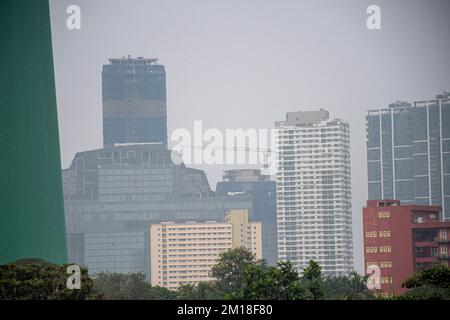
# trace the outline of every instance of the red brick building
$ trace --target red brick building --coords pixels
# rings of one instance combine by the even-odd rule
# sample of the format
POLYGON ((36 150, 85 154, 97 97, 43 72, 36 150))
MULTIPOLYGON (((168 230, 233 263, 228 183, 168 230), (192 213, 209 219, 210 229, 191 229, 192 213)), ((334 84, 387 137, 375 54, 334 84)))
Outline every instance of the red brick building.
POLYGON ((367 207, 363 208, 364 255, 366 271, 369 266, 378 266, 380 271, 380 278, 376 277, 375 281, 380 281, 382 293, 398 295, 406 290, 400 287, 404 280, 413 274, 416 270, 429 268, 436 265, 443 265, 448 266, 449 256, 450 222, 439 222, 441 208, 437 206, 407 205, 401 205, 399 200, 368 200, 367 207))

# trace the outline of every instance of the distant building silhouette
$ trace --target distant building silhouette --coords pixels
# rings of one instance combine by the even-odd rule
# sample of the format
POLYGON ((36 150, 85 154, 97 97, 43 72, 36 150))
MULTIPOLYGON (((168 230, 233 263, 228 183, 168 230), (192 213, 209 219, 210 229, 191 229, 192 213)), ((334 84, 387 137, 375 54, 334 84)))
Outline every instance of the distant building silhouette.
POLYGON ((166 95, 166 77, 164 65, 157 64, 157 58, 129 57, 109 59, 109 64, 103 65, 102 78, 103 116, 103 131, 104 145, 109 146, 119 143, 134 143, 157 142, 167 145, 167 118, 166 95))
POLYGON ((368 111, 366 118, 367 138, 368 197, 369 200, 396 199, 407 205, 412 204, 442 206, 442 220, 450 221, 450 93, 445 92, 428 101, 417 101, 412 105, 407 102, 390 103, 389 108, 368 111))
POLYGON ((70 167, 63 171, 64 191, 69 254, 69 262, 86 265, 91 273, 106 271, 126 273, 133 272, 143 272, 150 278, 150 265, 152 253, 150 249, 150 225, 168 221, 181 222, 190 221, 203 222, 213 220, 223 220, 227 211, 234 209, 252 209, 252 199, 248 194, 229 195, 216 193, 210 189, 205 173, 200 170, 189 168, 182 164, 174 164, 171 159, 171 152, 159 145, 149 144, 110 147, 77 153, 70 167))
POLYGON ((252 222, 256 222, 253 207, 256 198, 250 194, 229 195, 212 191, 205 173, 201 170, 186 167, 183 163, 175 165, 171 158, 171 151, 167 147, 166 89, 164 66, 156 64, 157 59, 129 58, 110 59, 110 63, 103 66, 102 78, 103 86, 103 121, 104 145, 103 149, 77 152, 69 168, 63 170, 64 193, 68 239, 69 261, 88 267, 90 274, 105 271, 125 273, 143 272, 150 281, 152 255, 149 226, 166 221, 181 223, 188 221, 206 222, 211 220, 224 221, 226 212, 235 209, 247 209, 252 222))

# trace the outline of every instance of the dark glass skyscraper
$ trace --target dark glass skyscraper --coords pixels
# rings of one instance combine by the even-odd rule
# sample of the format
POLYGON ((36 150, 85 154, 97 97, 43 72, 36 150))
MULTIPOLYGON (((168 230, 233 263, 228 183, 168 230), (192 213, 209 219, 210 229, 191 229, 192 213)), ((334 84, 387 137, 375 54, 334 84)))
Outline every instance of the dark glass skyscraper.
POLYGON ((229 195, 219 194, 211 190, 207 177, 203 171, 187 167, 183 164, 174 164, 171 159, 171 151, 154 144, 140 144, 111 147, 77 153, 69 168, 63 170, 69 262, 89 267, 89 272, 94 273, 105 271, 126 273, 142 272, 150 276, 150 225, 168 221, 180 222, 193 221, 201 222, 210 221, 224 221, 226 212, 232 209, 243 209, 252 210, 252 200, 247 194, 229 195))
POLYGON ((136 58, 129 58, 109 59, 109 64, 103 65, 102 80, 103 110, 103 137, 105 146, 111 146, 117 143, 137 143, 160 142, 167 146, 167 119, 166 96, 166 77, 164 65, 157 64, 157 59, 140 57, 136 58))
POLYGON ((228 195, 212 191, 204 172, 172 162, 171 153, 167 146, 166 88, 164 66, 156 64, 157 59, 129 58, 109 59, 110 63, 103 66, 102 78, 103 86, 103 115, 104 145, 102 149, 80 152, 76 154, 69 168, 63 170, 63 178, 69 261, 89 267, 89 272, 94 274, 103 271, 127 273, 134 272, 144 272, 149 278, 151 265, 150 226, 161 222, 224 221, 226 212, 235 209, 246 209, 251 211, 253 202, 248 194, 228 195))
POLYGON ((369 112, 366 118, 367 128, 367 148, 369 192, 369 199, 396 199, 400 200, 405 204, 412 204, 415 202, 414 191, 414 170, 413 147, 413 109, 410 103, 404 102, 398 102, 394 104, 390 104, 388 109, 374 110, 369 112))
POLYGON ((389 105, 389 109, 370 110, 366 116, 367 134, 368 192, 368 198, 372 200, 383 199, 393 199, 400 200, 404 204, 418 204, 443 206, 443 219, 450 220, 450 93, 445 92, 434 99, 426 101, 418 101, 412 104, 405 102, 399 102, 389 105))

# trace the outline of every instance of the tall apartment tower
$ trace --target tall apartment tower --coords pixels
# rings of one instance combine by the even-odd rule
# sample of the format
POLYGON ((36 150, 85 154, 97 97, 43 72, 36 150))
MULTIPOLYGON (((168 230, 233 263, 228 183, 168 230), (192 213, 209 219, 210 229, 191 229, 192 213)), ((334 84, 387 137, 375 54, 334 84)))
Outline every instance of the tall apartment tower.
POLYGON ((442 207, 442 219, 450 222, 450 92, 445 92, 434 99, 426 101, 417 101, 412 104, 405 102, 399 102, 389 105, 389 108, 369 111, 366 117, 367 143, 368 195, 369 200, 394 199, 400 200, 404 204, 433 205, 442 207))
POLYGON ((282 260, 290 260, 297 269, 305 267, 310 259, 317 261, 321 266, 324 273, 328 275, 346 274, 353 270, 352 216, 351 205, 350 145, 349 138, 349 123, 338 119, 330 120, 328 111, 321 109, 319 111, 297 112, 287 113, 286 121, 276 122, 277 136, 278 168, 276 176, 277 190, 278 256, 282 260))
POLYGON ((166 78, 164 65, 157 64, 158 58, 132 58, 128 56, 127 58, 109 59, 109 64, 103 65, 102 80, 103 110, 103 132, 104 146, 111 146, 117 143, 160 143, 167 146, 167 119, 166 96, 166 78))

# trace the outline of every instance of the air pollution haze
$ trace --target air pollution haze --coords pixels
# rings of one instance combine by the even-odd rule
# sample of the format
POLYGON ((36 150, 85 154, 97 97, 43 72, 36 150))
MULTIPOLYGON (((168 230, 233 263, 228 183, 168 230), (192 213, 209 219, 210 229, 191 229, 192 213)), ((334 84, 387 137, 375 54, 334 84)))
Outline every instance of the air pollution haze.
MULTIPOLYGON (((77 152, 101 148, 103 144, 102 125, 102 67, 109 59, 126 56, 156 58, 165 66, 167 82, 167 114, 169 147, 173 146, 170 133, 179 128, 193 130, 194 122, 200 120, 205 128, 230 129, 273 129, 275 121, 284 121, 286 112, 318 110, 322 108, 330 112, 330 117, 347 120, 350 125, 353 233, 355 269, 363 274, 362 225, 362 209, 367 198, 367 187, 365 115, 368 109, 384 108, 397 100, 415 101, 430 99, 450 87, 450 2, 442 0, 422 1, 415 0, 275 1, 196 1, 90 0, 54 0, 50 2, 62 166, 66 169, 77 152), (367 26, 367 9, 372 3, 380 7, 382 28, 371 30, 367 26), (81 9, 80 29, 69 29, 66 25, 68 7, 75 4, 81 9)), ((191 165, 205 171, 212 188, 222 179, 223 171, 243 167, 239 165, 191 165)))

